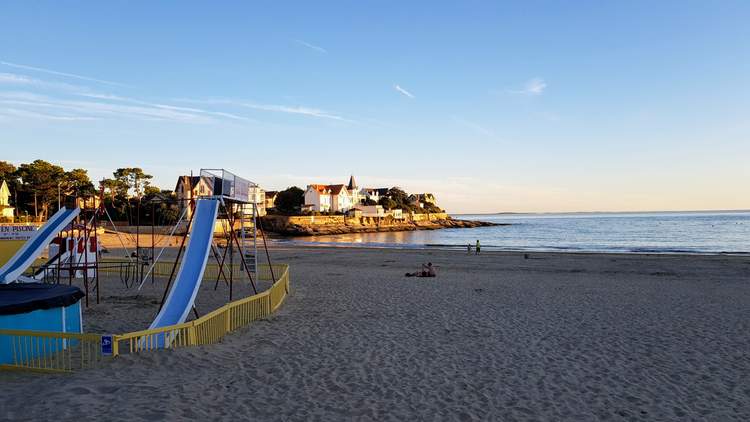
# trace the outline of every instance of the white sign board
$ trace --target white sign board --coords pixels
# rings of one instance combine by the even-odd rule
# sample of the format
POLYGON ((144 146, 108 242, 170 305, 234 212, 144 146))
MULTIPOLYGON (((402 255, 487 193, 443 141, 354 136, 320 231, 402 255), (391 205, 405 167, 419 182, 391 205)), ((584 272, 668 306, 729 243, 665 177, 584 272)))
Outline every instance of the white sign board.
POLYGON ((0 225, 0 240, 27 240, 31 238, 33 232, 37 230, 37 227, 32 225, 0 225))

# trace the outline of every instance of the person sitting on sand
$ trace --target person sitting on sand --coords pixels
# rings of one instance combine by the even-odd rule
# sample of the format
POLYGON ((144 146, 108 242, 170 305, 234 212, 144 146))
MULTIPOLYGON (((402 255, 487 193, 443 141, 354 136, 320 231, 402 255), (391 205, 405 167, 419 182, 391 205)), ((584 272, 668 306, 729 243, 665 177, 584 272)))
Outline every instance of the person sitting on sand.
POLYGON ((433 263, 429 262, 426 264, 422 264, 422 270, 412 273, 406 273, 405 276, 408 277, 436 277, 435 267, 431 264, 433 263))
POLYGON ((428 277, 436 277, 436 271, 431 262, 427 262, 429 263, 425 266, 423 263, 423 276, 428 277))

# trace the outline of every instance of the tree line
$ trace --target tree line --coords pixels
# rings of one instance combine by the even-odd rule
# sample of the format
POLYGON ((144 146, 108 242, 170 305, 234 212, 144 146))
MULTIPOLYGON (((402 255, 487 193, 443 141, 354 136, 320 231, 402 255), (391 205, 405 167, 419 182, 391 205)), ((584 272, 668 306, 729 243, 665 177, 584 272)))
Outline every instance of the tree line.
POLYGON ((78 168, 66 170, 61 166, 42 160, 36 160, 30 163, 24 163, 17 166, 6 161, 0 161, 0 179, 6 182, 10 191, 10 204, 16 208, 16 218, 20 221, 44 221, 67 202, 76 198, 91 201, 92 198, 101 197, 109 215, 114 221, 126 221, 130 224, 134 224, 139 220, 144 224, 149 224, 153 220, 164 225, 172 224, 178 219, 179 207, 173 191, 169 190, 162 190, 150 183, 153 177, 137 167, 119 168, 114 171, 111 178, 102 179, 96 187, 91 180, 86 169, 78 168))

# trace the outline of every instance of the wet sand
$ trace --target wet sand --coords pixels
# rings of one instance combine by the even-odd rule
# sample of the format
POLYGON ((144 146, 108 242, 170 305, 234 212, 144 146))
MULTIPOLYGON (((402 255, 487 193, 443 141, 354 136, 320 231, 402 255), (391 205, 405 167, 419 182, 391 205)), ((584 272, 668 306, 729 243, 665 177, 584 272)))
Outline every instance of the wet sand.
MULTIPOLYGON (((551 254, 488 253, 476 256, 457 251, 336 248, 273 248, 272 258, 291 265, 292 293, 278 313, 228 336, 218 345, 122 356, 100 368, 67 375, 0 374, 5 396, 0 405, 2 419, 205 420, 237 419, 269 420, 750 420, 750 257, 551 254), (415 271, 427 260, 438 266, 438 278, 405 278, 403 273, 415 271)), ((149 302, 117 304, 117 297, 130 294, 113 279, 107 288, 99 322, 96 313, 86 313, 86 327, 108 329, 121 320, 122 327, 149 323, 157 305, 149 302)), ((208 307, 225 302, 228 291, 211 283, 200 291, 197 304, 208 307)))

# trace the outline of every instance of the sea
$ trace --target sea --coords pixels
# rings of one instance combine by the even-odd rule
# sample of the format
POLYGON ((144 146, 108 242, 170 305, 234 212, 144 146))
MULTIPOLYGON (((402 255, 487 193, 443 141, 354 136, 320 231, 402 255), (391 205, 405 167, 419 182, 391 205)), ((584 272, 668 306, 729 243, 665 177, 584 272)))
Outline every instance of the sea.
POLYGON ((706 212, 571 213, 454 215, 456 219, 477 220, 503 224, 499 226, 421 231, 333 235, 293 238, 279 241, 305 245, 356 246, 379 248, 421 248, 466 249, 469 244, 473 245, 479 240, 483 250, 516 251, 603 252, 612 253, 716 254, 750 254, 750 211, 714 211, 706 212))

